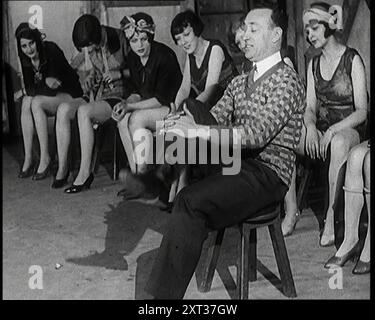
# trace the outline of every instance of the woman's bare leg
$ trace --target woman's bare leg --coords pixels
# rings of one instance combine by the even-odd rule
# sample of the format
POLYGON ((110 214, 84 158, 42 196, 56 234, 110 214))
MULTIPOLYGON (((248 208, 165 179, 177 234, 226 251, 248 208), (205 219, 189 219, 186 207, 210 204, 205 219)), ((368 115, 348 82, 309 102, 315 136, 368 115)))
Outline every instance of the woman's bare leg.
POLYGON ((93 121, 98 121, 96 122, 102 123, 107 120, 111 117, 112 110, 110 106, 107 102, 103 101, 99 101, 79 106, 77 113, 79 130, 81 150, 81 159, 80 168, 77 177, 75 178, 74 185, 80 185, 84 183, 90 175, 92 155, 92 152, 94 144, 94 136, 93 121))
POLYGON ((364 262, 369 262, 370 260, 370 244, 371 232, 370 230, 371 220, 370 188, 371 175, 370 168, 371 164, 370 157, 370 151, 368 151, 365 157, 364 162, 363 172, 364 176, 364 187, 365 197, 368 215, 368 221, 367 234, 366 236, 364 245, 361 253, 360 260, 364 262))
POLYGON ((56 117, 56 138, 57 142, 58 164, 58 170, 56 174, 56 180, 62 179, 66 176, 68 168, 67 165, 67 159, 71 136, 71 122, 74 118, 77 110, 79 106, 85 103, 85 100, 81 98, 78 98, 71 101, 62 103, 58 107, 56 117))
MULTIPOLYGON (((142 142, 142 148, 138 149, 140 151, 144 150, 145 152, 144 158, 147 159, 153 155, 151 153, 153 140, 152 139, 152 132, 155 132, 156 128, 156 121, 160 121, 168 114, 169 110, 167 107, 160 107, 162 108, 153 109, 137 110, 133 112, 130 118, 128 128, 123 121, 118 122, 118 127, 121 139, 124 145, 129 142, 124 139, 126 135, 125 130, 130 130, 130 136, 134 138, 134 134, 139 130, 147 130, 143 133, 149 137, 141 142, 136 142, 132 141, 134 148, 135 152, 134 156, 137 163, 136 165, 138 174, 144 174, 147 170, 147 163, 141 163, 140 159, 143 158, 142 154, 137 154, 137 145, 142 142)), ((132 156, 128 154, 128 158, 132 156)))
POLYGON ((345 163, 349 152, 351 148, 359 143, 359 135, 357 131, 353 129, 346 129, 339 132, 332 138, 330 146, 330 161, 328 177, 329 183, 329 197, 328 206, 324 228, 321 238, 320 243, 323 246, 333 242, 334 238, 334 213, 333 206, 336 200, 338 183, 341 178, 339 175, 340 171, 345 163))
POLYGON ((56 114, 57 108, 62 102, 69 101, 73 98, 68 94, 61 93, 53 97, 41 96, 37 96, 32 99, 31 107, 34 118, 36 131, 38 136, 40 147, 40 162, 36 173, 41 173, 46 169, 50 162, 50 156, 48 148, 48 137, 47 116, 52 116, 56 114))
MULTIPOLYGON (((285 216, 282 222, 282 232, 284 236, 290 235, 294 230, 296 224, 298 220, 300 214, 297 202, 296 177, 296 164, 294 164, 293 173, 291 183, 288 191, 284 198, 284 202, 285 216)), ((301 132, 301 136, 297 152, 300 155, 304 155, 304 150, 306 131, 305 127, 303 125, 301 132)))
POLYGON ((28 96, 24 96, 22 101, 21 112, 21 124, 22 132, 24 147, 24 162, 22 167, 22 171, 26 171, 32 163, 32 149, 34 130, 34 123, 31 109, 32 97, 28 96))
POLYGON ((364 158, 367 151, 367 142, 354 147, 349 154, 347 164, 344 189, 345 195, 344 197, 345 201, 344 218, 345 224, 344 239, 336 254, 337 258, 343 256, 355 246, 359 239, 359 234, 358 234, 360 218, 361 213, 364 203, 363 189, 364 185, 362 171, 364 158))

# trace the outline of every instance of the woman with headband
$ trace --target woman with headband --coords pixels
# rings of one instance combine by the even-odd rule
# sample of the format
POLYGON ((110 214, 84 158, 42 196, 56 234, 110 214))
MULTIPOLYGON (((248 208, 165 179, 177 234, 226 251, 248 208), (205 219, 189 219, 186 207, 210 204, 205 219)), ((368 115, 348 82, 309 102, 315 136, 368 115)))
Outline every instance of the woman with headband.
MULTIPOLYGON (((320 237, 320 246, 325 247, 334 245, 335 240, 334 229, 334 204, 337 197, 336 193, 340 170, 345 163, 350 149, 364 139, 365 124, 367 117, 367 94, 365 70, 363 62, 357 51, 340 43, 335 36, 336 31, 342 29, 342 20, 340 8, 323 3, 316 3, 303 13, 303 22, 308 42, 317 49, 321 49, 321 54, 313 58, 308 65, 307 76, 307 106, 304 118, 305 127, 301 141, 305 143, 305 152, 313 159, 329 160, 329 170, 328 174, 329 186, 329 198, 324 227, 320 237)), ((291 234, 298 219, 296 215, 287 215, 283 223, 289 227, 284 234, 291 234)), ((352 248, 343 248, 343 254, 352 248)))
MULTIPOLYGON (((125 35, 131 49, 128 56, 130 73, 130 78, 129 85, 130 95, 127 100, 122 103, 117 105, 113 111, 112 117, 118 122, 118 129, 130 164, 134 156, 135 163, 131 173, 144 175, 147 171, 147 163, 141 163, 133 137, 136 132, 146 132, 150 138, 156 129, 156 122, 163 120, 166 115, 170 112, 170 105, 174 100, 182 79, 180 68, 176 55, 173 50, 164 44, 154 40, 155 34, 155 25, 152 17, 143 12, 139 12, 128 17, 126 15, 121 22, 121 27, 125 35)), ((146 158, 151 157, 152 143, 152 139, 147 139, 141 142, 145 150, 146 158)), ((118 195, 124 195, 121 190, 118 195)))
MULTIPOLYGON (((77 193, 89 188, 94 178, 91 168, 92 153, 94 144, 94 134, 93 123, 102 123, 111 118, 112 110, 114 106, 127 96, 124 84, 124 79, 128 76, 128 72, 126 58, 128 51, 128 47, 124 36, 121 30, 106 26, 101 25, 98 19, 94 15, 84 14, 75 22, 72 36, 75 47, 80 51, 84 48, 86 48, 93 67, 84 81, 83 86, 86 101, 82 101, 77 112, 81 151, 81 161, 79 171, 71 187, 65 189, 65 193, 77 193)), ((66 118, 72 119, 73 114, 66 114, 66 118)))
POLYGON ((24 162, 19 174, 19 178, 26 178, 32 176, 34 180, 40 180, 45 178, 50 174, 52 162, 49 154, 48 143, 47 116, 56 115, 56 126, 61 120, 58 113, 58 108, 66 103, 73 101, 83 94, 79 81, 79 77, 71 67, 65 57, 61 49, 53 42, 43 40, 43 36, 37 28, 30 27, 28 23, 21 23, 16 30, 17 49, 23 76, 26 94, 23 98, 21 110, 21 125, 24 144, 25 157, 24 162), (40 156, 39 165, 34 169, 32 155, 32 147, 34 131, 35 130, 39 139, 40 151, 40 156))

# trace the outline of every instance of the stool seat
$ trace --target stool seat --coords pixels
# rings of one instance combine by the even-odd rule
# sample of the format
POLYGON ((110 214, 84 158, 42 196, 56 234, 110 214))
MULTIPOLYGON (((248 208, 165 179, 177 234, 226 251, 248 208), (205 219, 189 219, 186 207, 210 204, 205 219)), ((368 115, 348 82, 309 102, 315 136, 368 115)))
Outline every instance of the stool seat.
MULTIPOLYGON (((239 224, 240 234, 240 239, 238 247, 237 272, 237 291, 239 299, 248 299, 249 283, 257 279, 257 236, 256 232, 258 228, 267 226, 269 231, 281 280, 283 292, 287 297, 295 297, 297 296, 292 275, 288 256, 283 235, 281 229, 281 203, 277 203, 269 206, 256 213, 253 217, 246 220, 239 224)), ((209 248, 203 264, 198 265, 197 272, 197 278, 203 279, 198 284, 198 290, 202 292, 206 292, 210 290, 225 230, 224 229, 211 232, 207 240, 209 243, 209 248)))
POLYGON ((281 211, 280 204, 276 203, 278 204, 272 204, 271 206, 262 209, 256 213, 255 213, 253 217, 247 219, 242 223, 248 223, 261 224, 266 223, 273 220, 278 217, 281 211))

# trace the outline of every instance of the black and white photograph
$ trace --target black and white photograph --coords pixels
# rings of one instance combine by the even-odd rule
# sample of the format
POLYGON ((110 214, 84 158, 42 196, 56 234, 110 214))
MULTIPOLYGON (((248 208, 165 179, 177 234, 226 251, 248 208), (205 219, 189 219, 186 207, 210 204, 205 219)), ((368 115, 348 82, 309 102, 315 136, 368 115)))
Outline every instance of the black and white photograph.
POLYGON ((142 318, 175 319, 209 315, 218 319, 243 317, 243 300, 371 300, 371 189, 370 185, 371 17, 369 0, 242 0, 12 1, 2 1, 3 237, 3 300, 120 300, 137 302, 132 313, 142 318))

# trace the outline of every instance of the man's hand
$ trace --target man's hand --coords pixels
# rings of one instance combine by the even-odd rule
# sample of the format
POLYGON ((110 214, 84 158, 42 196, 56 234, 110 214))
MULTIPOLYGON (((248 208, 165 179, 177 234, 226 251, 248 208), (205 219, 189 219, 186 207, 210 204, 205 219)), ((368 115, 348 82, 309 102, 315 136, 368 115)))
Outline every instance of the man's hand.
POLYGON ((319 138, 318 133, 316 127, 311 127, 311 126, 306 128, 306 152, 309 157, 313 159, 320 157, 319 146, 319 138))
POLYGON ((195 122, 193 115, 189 111, 185 103, 183 106, 183 113, 179 113, 174 115, 170 115, 169 117, 165 119, 165 124, 164 128, 166 133, 173 133, 181 136, 185 138, 198 138, 198 129, 203 128, 195 122))
POLYGON ((50 88, 52 89, 56 89, 61 86, 62 82, 56 78, 52 77, 47 77, 45 80, 46 85, 50 88))
POLYGON ((112 115, 111 115, 114 120, 117 121, 117 122, 122 120, 127 112, 127 103, 124 101, 120 101, 122 102, 117 103, 114 107, 112 111, 112 115))
POLYGON ((89 76, 85 78, 82 83, 82 88, 83 90, 86 94, 89 93, 93 86, 93 77, 89 76))
POLYGON ((103 79, 106 83, 110 84, 112 82, 117 80, 121 78, 121 76, 120 71, 116 70, 112 70, 112 71, 105 72, 103 75, 103 79))

